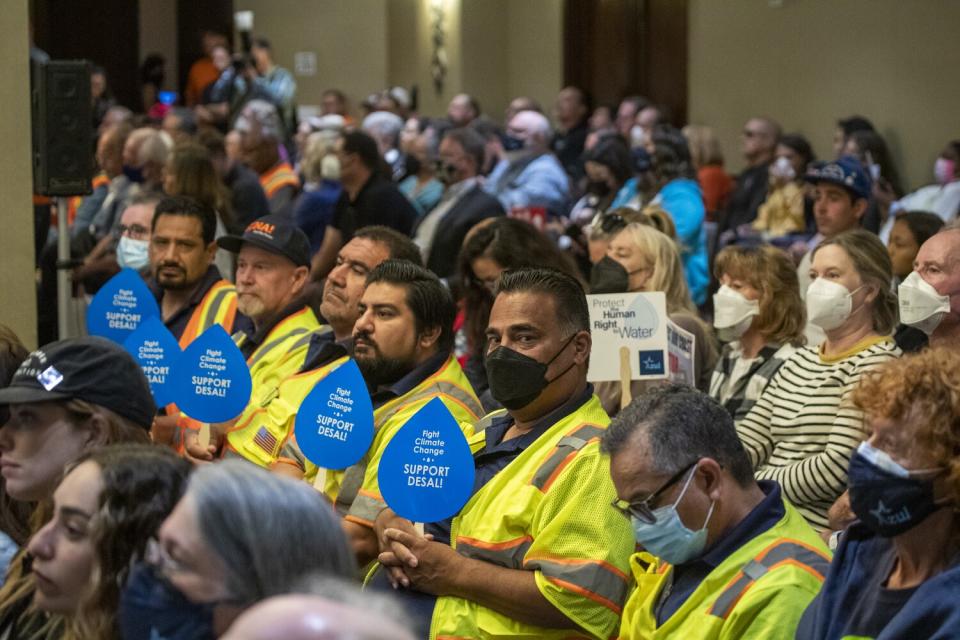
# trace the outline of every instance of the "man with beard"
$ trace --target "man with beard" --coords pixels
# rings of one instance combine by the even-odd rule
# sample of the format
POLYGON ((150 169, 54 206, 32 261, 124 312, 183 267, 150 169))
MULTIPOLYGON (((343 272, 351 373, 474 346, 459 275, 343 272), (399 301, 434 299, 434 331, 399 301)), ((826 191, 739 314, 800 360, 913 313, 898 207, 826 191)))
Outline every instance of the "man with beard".
MULTIPOLYGON (((219 324, 230 333, 249 326, 249 319, 237 314, 237 297, 235 287, 222 277, 214 262, 217 247, 214 241, 216 226, 216 214, 210 207, 189 196, 165 197, 157 203, 152 219, 148 257, 152 277, 148 284, 157 299, 163 321, 183 350, 198 336, 214 324, 219 324)), ((158 416, 154 422, 152 433, 155 442, 181 447, 182 441, 177 430, 178 413, 174 405, 168 405, 164 415, 158 416)))
POLYGON ((236 427, 226 435, 225 457, 239 456, 281 474, 301 478, 304 474, 304 460, 292 437, 296 415, 302 402, 317 383, 346 360, 346 356, 351 347, 353 327, 360 315, 358 308, 366 283, 367 275, 378 265, 388 259, 408 260, 419 264, 419 251, 410 239, 389 228, 378 226, 364 227, 339 252, 334 269, 325 280, 320 311, 332 331, 313 333, 303 365, 298 373, 279 382, 275 388, 264 396, 270 400, 257 404, 251 403, 236 421, 236 427), (282 443, 268 451, 259 446, 249 446, 262 430, 259 440, 282 443))
MULTIPOLYGON (((309 276, 309 242, 305 234, 283 215, 269 215, 250 223, 242 235, 221 236, 214 245, 237 254, 236 288, 238 310, 252 320, 253 331, 236 333, 233 338, 246 358, 252 381, 252 391, 248 406, 259 406, 267 402, 269 396, 283 380, 299 371, 303 364, 313 334, 326 331, 302 295, 309 276)), ((186 451, 189 456, 198 460, 212 460, 223 442, 223 434, 237 423, 235 419, 211 428, 211 444, 204 446, 199 442, 197 430, 186 435, 186 451)), ((253 434, 242 443, 232 444, 248 452, 261 451, 270 455, 281 445, 265 432, 253 434)))
MULTIPOLYGON (((411 262, 389 259, 370 271, 359 305, 360 316, 353 329, 354 356, 369 389, 374 410, 374 440, 361 461, 343 471, 324 471, 323 492, 333 500, 361 567, 375 558, 380 546, 372 526, 378 514, 387 507, 379 488, 377 472, 383 452, 392 438, 409 419, 430 400, 439 396, 459 424, 473 424, 482 413, 481 405, 452 352, 454 338, 453 323, 457 308, 452 297, 436 275, 411 262)), ((317 475, 317 468, 304 460, 308 478, 317 475)))
POLYGON ((234 126, 234 131, 239 132, 242 161, 259 175, 259 180, 268 200, 271 213, 291 215, 295 199, 300 191, 300 181, 289 162, 281 158, 279 150, 285 136, 282 122, 274 105, 264 100, 254 99, 245 105, 234 126))

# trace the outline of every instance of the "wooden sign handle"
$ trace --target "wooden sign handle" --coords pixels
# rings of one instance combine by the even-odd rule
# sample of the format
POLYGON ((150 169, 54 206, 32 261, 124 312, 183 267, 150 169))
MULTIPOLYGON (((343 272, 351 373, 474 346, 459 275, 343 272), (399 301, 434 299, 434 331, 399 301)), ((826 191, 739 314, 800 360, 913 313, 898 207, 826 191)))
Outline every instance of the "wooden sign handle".
POLYGON ((631 389, 632 375, 630 353, 630 349, 624 345, 619 348, 620 364, 620 373, 621 393, 620 408, 623 409, 631 403, 632 397, 631 389))

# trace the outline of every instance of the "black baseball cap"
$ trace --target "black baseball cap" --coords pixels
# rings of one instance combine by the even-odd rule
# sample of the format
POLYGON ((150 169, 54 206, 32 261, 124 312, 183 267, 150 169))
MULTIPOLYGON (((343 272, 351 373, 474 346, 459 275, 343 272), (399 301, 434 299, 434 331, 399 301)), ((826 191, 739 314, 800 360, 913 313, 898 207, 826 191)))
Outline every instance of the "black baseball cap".
POLYGON ((282 215, 272 214, 260 218, 250 223, 242 235, 226 235, 217 239, 218 246, 233 253, 238 253, 245 242, 274 253, 287 257, 297 266, 310 266, 310 250, 309 241, 305 233, 287 217, 282 215))
POLYGON ((53 342, 34 351, 20 364, 8 388, 0 390, 0 405, 66 401, 72 399, 79 399, 106 408, 148 430, 157 411, 148 382, 136 360, 119 345, 101 337, 82 337, 53 342))

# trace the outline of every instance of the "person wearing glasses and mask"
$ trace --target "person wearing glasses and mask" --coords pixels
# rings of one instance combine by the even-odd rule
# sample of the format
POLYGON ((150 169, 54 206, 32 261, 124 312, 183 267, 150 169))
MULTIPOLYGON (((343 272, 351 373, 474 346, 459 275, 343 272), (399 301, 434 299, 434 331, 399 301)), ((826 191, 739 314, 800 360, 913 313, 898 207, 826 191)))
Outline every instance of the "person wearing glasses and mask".
POLYGON ((622 640, 670 638, 680 640, 721 638, 792 639, 801 615, 820 589, 831 559, 825 545, 785 497, 776 481, 757 481, 729 414, 716 400, 686 386, 673 384, 657 388, 634 401, 613 420, 602 438, 601 449, 610 455, 610 473, 618 496, 611 506, 631 523, 639 551, 629 561, 636 585, 624 609, 619 635, 622 640))
POLYGON ((868 439, 860 444, 849 464, 849 498, 858 520, 841 534, 838 548, 821 592, 803 615, 795 637, 799 640, 833 640, 843 638, 955 638, 960 627, 960 525, 956 509, 960 499, 960 474, 956 453, 960 445, 960 354, 947 346, 934 348, 890 362, 865 376, 852 401, 865 413, 868 439))
POLYGON ((885 246, 873 233, 858 229, 825 240, 814 250, 809 277, 813 280, 806 295, 807 320, 823 329, 827 338, 820 344, 800 348, 778 370, 750 411, 736 426, 759 478, 779 481, 786 496, 815 528, 822 530, 828 527, 827 511, 846 489, 847 467, 851 456, 863 437, 863 413, 850 400, 864 372, 902 355, 891 334, 897 323, 897 299, 891 287, 892 267, 885 246))

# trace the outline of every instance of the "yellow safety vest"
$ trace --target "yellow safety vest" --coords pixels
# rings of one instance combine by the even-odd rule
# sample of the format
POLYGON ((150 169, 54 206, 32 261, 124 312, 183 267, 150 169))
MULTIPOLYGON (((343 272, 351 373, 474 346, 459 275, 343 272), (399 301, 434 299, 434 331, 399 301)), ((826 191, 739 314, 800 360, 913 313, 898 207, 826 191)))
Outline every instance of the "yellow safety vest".
MULTIPOLYGON (((310 307, 305 307, 280 321, 268 334, 262 343, 247 359, 252 383, 251 397, 246 407, 261 406, 276 390, 282 381, 296 373, 302 367, 313 333, 332 330, 327 326, 321 325, 310 307)), ((227 434, 225 452, 231 450, 236 452, 258 448, 269 452, 279 445, 269 433, 255 434, 251 439, 243 439, 232 431, 227 434)), ((238 346, 242 347, 248 337, 244 333, 237 333, 233 337, 238 346)))
POLYGON ((620 640, 669 638, 679 640, 724 639, 792 639, 803 613, 820 589, 830 563, 830 554, 820 537, 788 502, 784 501, 786 514, 776 525, 752 539, 721 562, 662 626, 656 627, 655 610, 664 588, 672 578, 672 566, 644 551, 630 559, 636 586, 625 608, 620 634, 620 640))
MULTIPOLYGON (((200 335, 215 324, 221 325, 228 333, 232 332, 237 310, 237 295, 234 285, 225 279, 216 282, 208 289, 200 303, 196 306, 187 324, 178 341, 179 347, 185 349, 200 335)), ((172 447, 182 454, 184 447, 184 431, 200 429, 200 423, 180 413, 172 447)), ((167 415, 176 415, 180 410, 172 403, 167 406, 167 415)))
MULTIPOLYGON (((434 398, 439 397, 458 423, 469 429, 483 413, 481 405, 455 357, 451 356, 437 372, 427 378, 407 393, 380 406, 374 412, 374 439, 368 451, 358 463, 344 470, 327 471, 323 491, 334 503, 339 513, 349 520, 371 527, 377 515, 387 506, 380 492, 378 478, 378 467, 386 446, 403 425, 421 408, 434 398)), ((311 462, 305 460, 306 478, 314 482, 318 469, 311 462)))
MULTIPOLYGON (((455 638, 608 638, 615 634, 629 587, 628 560, 636 545, 629 522, 609 504, 616 496, 609 472, 609 457, 600 452, 599 441, 610 421, 595 394, 587 402, 557 422, 478 491, 451 522, 451 545, 462 555, 512 569, 533 571, 540 594, 584 631, 573 629, 549 629, 521 622, 470 600, 447 596, 437 598, 429 638, 439 640, 455 638)), ((483 448, 485 427, 503 411, 486 416, 471 439, 472 450, 483 448)))
POLYGON ((268 469, 278 462, 297 464, 299 450, 292 450, 294 424, 300 405, 316 384, 350 358, 344 356, 318 368, 295 374, 282 381, 273 393, 268 394, 258 403, 250 403, 227 434, 227 440, 230 445, 225 453, 226 457, 236 454, 258 465, 268 469), (266 447, 260 444, 270 444, 266 447))

